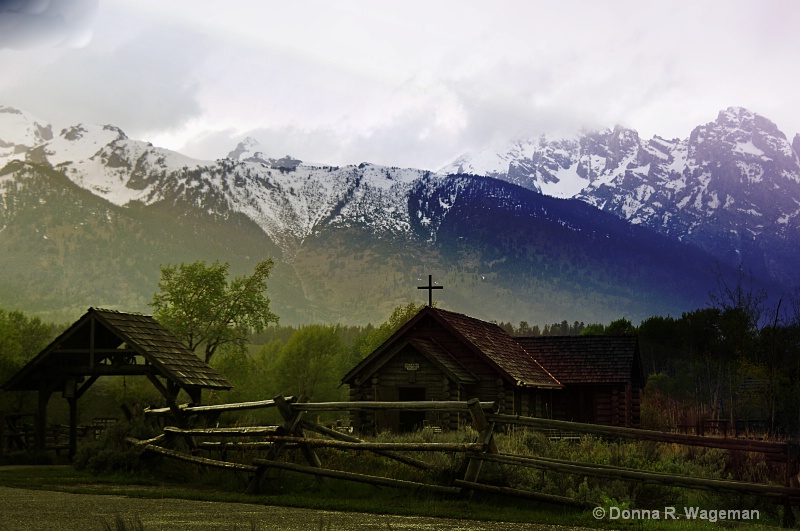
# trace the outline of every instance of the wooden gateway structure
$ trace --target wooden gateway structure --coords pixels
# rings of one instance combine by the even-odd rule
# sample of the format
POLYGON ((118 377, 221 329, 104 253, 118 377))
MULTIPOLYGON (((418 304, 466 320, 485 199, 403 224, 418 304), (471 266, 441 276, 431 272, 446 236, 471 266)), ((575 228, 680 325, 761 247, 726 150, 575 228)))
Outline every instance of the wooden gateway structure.
MULTIPOLYGON (((384 343, 343 377, 342 382, 350 386, 350 401, 382 401, 463 400, 474 398, 498 403, 501 413, 524 416, 632 427, 640 426, 639 402, 644 381, 636 337, 595 336, 514 338, 495 324, 429 306, 423 309, 384 343)), ((358 431, 408 431, 427 426, 455 429, 458 424, 458 415, 403 411, 386 412, 368 410, 352 412, 351 422, 358 431)))
POLYGON ((37 391, 38 405, 35 417, 36 450, 45 451, 46 414, 48 402, 53 393, 59 392, 68 400, 70 421, 69 444, 70 455, 74 455, 77 445, 78 399, 102 376, 143 376, 149 379, 164 397, 168 406, 179 416, 180 411, 177 405, 178 394, 183 389, 194 403, 200 404, 202 389, 229 389, 233 386, 216 371, 190 351, 174 336, 151 316, 90 308, 83 316, 30 361, 1 388, 10 391, 37 391))

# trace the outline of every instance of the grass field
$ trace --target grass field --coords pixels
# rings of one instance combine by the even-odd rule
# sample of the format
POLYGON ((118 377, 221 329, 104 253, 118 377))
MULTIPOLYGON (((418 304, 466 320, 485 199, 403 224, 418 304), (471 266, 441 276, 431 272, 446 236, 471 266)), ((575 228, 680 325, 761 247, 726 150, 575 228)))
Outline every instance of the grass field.
MULTIPOLYGON (((451 529, 490 529, 494 522, 501 522, 500 529, 518 529, 517 524, 524 524, 524 529, 573 529, 577 528, 694 530, 730 529, 768 529, 772 527, 756 522, 710 521, 704 520, 596 519, 591 512, 492 496, 478 495, 471 499, 459 499, 421 495, 394 489, 381 489, 339 481, 315 482, 307 476, 287 474, 276 479, 266 493, 254 496, 241 493, 246 479, 229 472, 208 472, 189 485, 179 479, 182 465, 176 465, 170 473, 158 476, 115 474, 97 476, 65 466, 0 467, 0 487, 78 494, 121 496, 146 500, 184 500, 311 509, 315 510, 297 529, 332 529, 349 524, 326 515, 331 511, 362 513, 366 515, 389 515, 470 520, 451 529)), ((387 521, 381 524, 382 529, 427 529, 427 527, 400 527, 387 521)), ((256 525, 240 529, 274 529, 259 525, 256 518, 256 525)), ((160 524, 156 527, 148 527, 146 520, 143 528, 168 528, 160 524)), ((234 527, 214 527, 214 529, 234 529, 234 527)), ((103 521, 97 521, 98 529, 102 528, 103 521)), ((678 514, 683 514, 683 508, 677 507, 678 514)))

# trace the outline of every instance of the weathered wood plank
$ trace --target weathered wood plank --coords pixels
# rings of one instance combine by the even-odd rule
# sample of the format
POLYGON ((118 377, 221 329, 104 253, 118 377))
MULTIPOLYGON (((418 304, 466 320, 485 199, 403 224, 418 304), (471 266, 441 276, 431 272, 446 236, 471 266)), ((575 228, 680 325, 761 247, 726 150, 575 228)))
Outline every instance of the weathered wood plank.
POLYGON ((258 436, 281 435, 285 434, 285 429, 280 426, 264 426, 242 427, 212 428, 191 428, 185 429, 172 426, 163 427, 164 432, 182 435, 194 436, 198 435, 213 436, 258 436))
POLYGON ((256 466, 225 461, 221 461, 192 455, 161 447, 151 444, 146 444, 142 441, 130 437, 125 439, 137 446, 141 447, 144 451, 148 451, 161 454, 172 458, 188 462, 216 468, 254 472, 258 469, 256 466))
MULTIPOLYGON (((478 399, 471 399, 467 403, 472 420, 474 429, 478 432, 478 441, 482 446, 486 447, 488 452, 492 454, 499 453, 493 437, 494 423, 487 420, 483 410, 480 406, 478 399)), ((477 482, 481 467, 483 461, 475 459, 469 459, 466 471, 463 479, 468 482, 477 482)))
POLYGON ((165 438, 165 434, 162 433, 157 436, 150 439, 144 440, 137 439, 132 437, 126 437, 126 441, 132 444, 142 446, 140 445, 154 444, 163 441, 165 438))
MULTIPOLYGON (((339 440, 357 443, 363 443, 364 441, 356 437, 339 432, 304 419, 302 422, 304 428, 339 440)), ((409 456, 390 451, 375 451, 377 453, 417 468, 425 470, 432 470, 436 468, 435 466, 409 456)))
POLYGON ((506 487, 502 487, 455 479, 454 485, 472 490, 480 490, 496 494, 507 495, 545 502, 582 508, 590 508, 595 506, 591 503, 579 501, 571 498, 506 487))
POLYGON ((496 422, 548 429, 556 429, 614 437, 628 438, 669 443, 755 452, 786 455, 787 444, 783 442, 757 441, 753 440, 710 437, 672 433, 640 429, 580 423, 531 417, 525 417, 509 415, 487 414, 487 420, 496 422))
POLYGON ((276 468, 325 477, 366 483, 381 486, 404 488, 408 488, 416 490, 422 490, 445 494, 459 494, 462 490, 457 487, 434 485, 417 482, 354 473, 314 467, 282 462, 259 459, 255 459, 253 463, 261 467, 276 468))
MULTIPOLYGON (((193 414, 222 413, 223 412, 249 410, 276 407, 275 401, 271 399, 265 400, 236 403, 196 406, 185 404, 179 406, 182 412, 193 414)), ((168 415, 171 412, 170 408, 146 408, 143 415, 150 416, 168 415)), ((293 402, 295 397, 285 397, 286 401, 293 402)))
MULTIPOLYGON (((316 411, 323 411, 342 410, 346 411, 357 410, 387 410, 447 411, 464 412, 468 411, 467 402, 441 401, 415 401, 401 402, 393 401, 389 402, 367 401, 361 402, 338 402, 293 404, 292 408, 307 412, 316 411)), ((480 402, 481 409, 492 411, 496 406, 495 402, 480 402)))
POLYGON ((725 480, 710 479, 643 471, 605 465, 584 464, 530 457, 524 457, 506 454, 491 455, 487 454, 476 454, 470 458, 486 461, 490 461, 505 464, 558 471, 564 473, 612 479, 625 479, 669 486, 729 491, 767 497, 775 499, 783 500, 788 496, 795 499, 800 500, 800 489, 772 485, 758 484, 725 480))
POLYGON ((213 445, 200 445, 207 447, 217 447, 238 445, 251 447, 258 446, 266 446, 277 442, 315 447, 327 447, 346 450, 367 451, 403 451, 426 452, 482 452, 485 446, 477 443, 426 443, 356 442, 306 438, 302 437, 278 436, 267 436, 265 440, 251 443, 213 443, 213 445))

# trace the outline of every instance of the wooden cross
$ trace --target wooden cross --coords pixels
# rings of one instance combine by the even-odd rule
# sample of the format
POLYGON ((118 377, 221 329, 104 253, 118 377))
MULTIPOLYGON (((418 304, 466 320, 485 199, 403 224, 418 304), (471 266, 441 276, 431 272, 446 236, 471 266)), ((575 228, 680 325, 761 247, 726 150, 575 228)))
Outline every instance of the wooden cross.
POLYGON ((429 275, 429 281, 427 286, 420 286, 416 289, 424 289, 429 291, 429 299, 428 306, 432 308, 432 293, 434 289, 444 289, 443 286, 434 286, 432 283, 432 275, 429 275))

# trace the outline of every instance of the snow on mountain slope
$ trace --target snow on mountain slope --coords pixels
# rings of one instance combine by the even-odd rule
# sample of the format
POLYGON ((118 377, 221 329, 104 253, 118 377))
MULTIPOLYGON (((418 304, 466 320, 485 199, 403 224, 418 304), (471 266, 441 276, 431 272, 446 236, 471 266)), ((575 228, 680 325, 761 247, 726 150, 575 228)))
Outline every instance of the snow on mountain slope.
POLYGON ((568 139, 519 140, 503 146, 493 146, 473 156, 465 156, 441 170, 448 173, 469 173, 500 178, 548 195, 577 198, 628 221, 698 245, 732 263, 748 257, 763 270, 785 282, 792 281, 791 268, 800 264, 800 251, 794 251, 800 243, 800 134, 790 143, 773 122, 744 108, 732 107, 720 112, 715 121, 696 127, 686 139, 666 139, 656 136, 643 143, 636 132, 619 126, 602 132, 585 132, 568 139))
MULTIPOLYGON (((575 197, 636 224, 646 225, 681 238, 687 237, 702 224, 706 224, 723 212, 761 217, 769 210, 769 219, 786 225, 796 218, 794 205, 800 204, 800 196, 795 187, 800 180, 800 160, 794 148, 771 121, 744 108, 732 107, 720 112, 716 121, 696 128, 687 140, 669 140, 656 136, 646 142, 641 142, 636 132, 620 126, 602 132, 584 132, 568 139, 549 139, 545 135, 536 140, 518 140, 503 146, 493 145, 473 156, 464 156, 441 170, 447 173, 468 173, 499 178, 554 197, 575 197), (783 191, 783 198, 772 198, 778 189, 783 191)), ((768 225, 752 219, 746 225, 757 234, 768 225)))
POLYGON ((548 140, 547 136, 543 135, 538 139, 517 140, 507 144, 496 143, 472 155, 465 155, 441 169, 438 173, 451 174, 472 174, 502 179, 539 192, 556 197, 572 197, 588 184, 587 176, 582 174, 573 162, 580 159, 581 155, 577 136, 572 138, 548 140))
POLYGON ((289 156, 278 159, 267 158, 253 139, 244 140, 227 158, 214 161, 200 161, 144 142, 131 140, 117 127, 80 124, 63 130, 57 137, 41 145, 42 154, 48 163, 78 185, 121 207, 134 201, 149 205, 161 201, 177 202, 184 201, 215 215, 226 215, 235 212, 243 214, 256 223, 285 251, 289 251, 323 223, 346 225, 355 223, 371 225, 376 231, 405 232, 409 227, 407 197, 410 183, 428 172, 390 168, 367 164, 342 167, 304 164, 289 156))
POLYGON ((543 135, 535 140, 517 140, 505 145, 492 145, 473 156, 465 155, 439 171, 447 174, 464 173, 499 178, 547 195, 562 198, 576 197, 587 187, 611 182, 620 178, 628 170, 634 168, 646 172, 649 159, 642 160, 639 156, 641 146, 637 132, 618 126, 602 132, 584 132, 564 138, 553 138, 543 135))
POLYGON ((56 138, 44 145, 44 154, 48 162, 56 169, 62 171, 76 184, 118 205, 124 205, 132 201, 148 202, 148 196, 152 192, 141 180, 151 180, 158 175, 162 177, 186 168, 195 168, 207 163, 189 158, 172 151, 154 147, 148 143, 128 139, 122 131, 116 127, 80 124, 63 130, 56 138))
POLYGON ((77 125, 53 135, 50 127, 21 111, 0 106, 0 164, 15 159, 49 164, 80 186, 116 204, 189 203, 214 215, 245 214, 287 252, 323 226, 365 226, 376 232, 415 233, 435 241, 437 228, 461 192, 457 185, 446 187, 447 193, 426 194, 424 190, 448 174, 472 174, 501 179, 543 194, 561 198, 576 198, 630 222, 703 247, 730 262, 752 253, 769 273, 787 279, 796 258, 800 265, 800 234, 800 160, 796 151, 800 138, 795 136, 794 147, 771 121, 738 106, 721 111, 715 121, 696 127, 686 139, 665 139, 657 136, 643 142, 635 131, 619 126, 602 131, 585 131, 562 139, 547 136, 492 145, 472 156, 463 156, 437 173, 367 164, 339 167, 304 163, 295 157, 270 158, 253 138, 241 142, 224 160, 200 161, 126 137, 117 127, 77 125))
POLYGON ((8 106, 0 106, 0 168, 12 160, 24 160, 26 151, 31 148, 39 145, 54 138, 51 125, 23 111, 8 106))

